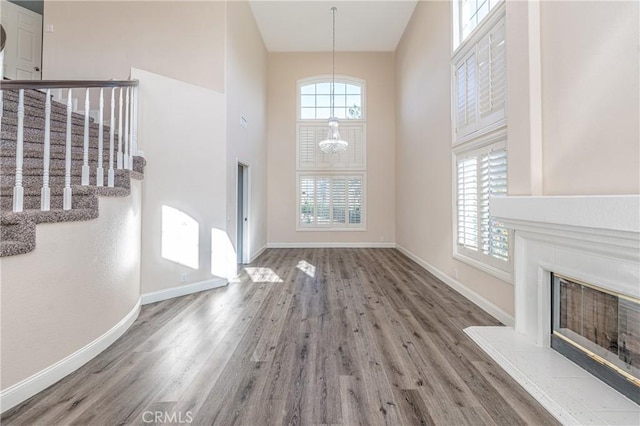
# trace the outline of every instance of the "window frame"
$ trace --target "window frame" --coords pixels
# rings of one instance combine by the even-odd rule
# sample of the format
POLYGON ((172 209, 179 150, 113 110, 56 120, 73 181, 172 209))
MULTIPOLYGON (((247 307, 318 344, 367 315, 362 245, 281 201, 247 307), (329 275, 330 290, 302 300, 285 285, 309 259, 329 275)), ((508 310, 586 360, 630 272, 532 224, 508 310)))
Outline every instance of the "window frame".
MULTIPOLYGON (((367 167, 367 140, 366 123, 361 120, 340 121, 341 135, 343 138, 351 143, 345 136, 344 129, 351 128, 359 128, 361 136, 361 150, 360 154, 362 158, 361 164, 355 163, 348 165, 342 163, 319 163, 317 160, 315 165, 305 165, 301 158, 301 154, 300 130, 305 127, 316 128, 322 131, 325 138, 328 130, 326 120, 307 120, 296 122, 296 170, 303 171, 333 171, 337 170, 360 171, 366 171, 367 167)), ((320 155, 318 147, 314 155, 320 155)))
MULTIPOLYGON (((451 159, 453 175, 452 182, 452 224, 453 250, 452 254, 453 258, 459 260, 509 283, 513 283, 513 246, 514 238, 513 231, 509 230, 508 240, 509 244, 508 261, 503 261, 483 253, 481 247, 481 241, 478 242, 478 250, 474 251, 458 244, 458 161, 465 158, 476 157, 491 150, 507 149, 507 129, 505 125, 501 129, 482 135, 475 140, 462 146, 453 147, 451 159)), ((480 214, 477 219, 480 221, 480 214)), ((507 161, 507 171, 509 166, 507 161)), ((480 193, 480 187, 477 192, 480 193)), ((480 207, 477 212, 480 213, 480 207)))
POLYGON ((504 10, 506 7, 506 0, 495 0, 495 5, 491 7, 487 14, 465 38, 462 34, 464 26, 462 22, 462 7, 461 9, 462 0, 451 1, 452 31, 452 58, 461 50, 464 50, 466 45, 472 43, 474 44, 478 42, 479 34, 485 34, 486 30, 485 26, 492 26, 495 21, 495 15, 504 14, 496 11, 500 9, 504 10), (475 42, 471 41, 476 38, 475 42))
MULTIPOLYGON (((367 176, 365 171, 354 172, 344 171, 338 171, 328 172, 320 171, 300 171, 296 172, 296 200, 295 209, 296 231, 309 232, 363 232, 367 231, 367 176), (342 226, 337 226, 334 224, 323 225, 313 224, 306 226, 302 225, 300 218, 300 210, 301 196, 300 181, 303 176, 311 176, 315 178, 340 178, 359 177, 361 180, 362 191, 361 198, 361 223, 356 225, 346 224, 342 226)), ((348 204, 346 208, 348 211, 348 204)))
POLYGON ((505 86, 504 115, 492 121, 481 117, 479 104, 480 100, 477 95, 479 79, 478 51, 477 47, 482 40, 490 35, 500 21, 504 19, 505 31, 505 43, 509 43, 506 39, 506 6, 505 1, 501 1, 495 8, 491 10, 480 25, 474 31, 453 53, 451 57, 450 73, 451 77, 451 118, 452 146, 462 145, 474 140, 482 135, 507 126, 507 88, 507 59, 505 50, 505 86), (471 130, 466 130, 462 135, 458 137, 457 120, 457 100, 458 92, 457 69, 463 60, 465 61, 473 54, 475 63, 476 93, 473 123, 466 126, 472 126, 471 130))
MULTIPOLYGON (((335 82, 359 86, 361 93, 361 117, 357 119, 339 119, 342 127, 347 128, 351 127, 361 129, 362 164, 339 163, 329 164, 319 163, 303 166, 300 156, 301 145, 300 136, 300 128, 305 126, 314 127, 323 127, 327 130, 327 119, 301 119, 302 97, 301 88, 309 84, 328 83, 332 81, 333 76, 329 74, 313 76, 297 80, 296 101, 296 177, 296 195, 295 212, 296 231, 309 232, 360 232, 367 231, 367 112, 367 93, 366 80, 346 75, 335 75, 335 82), (326 177, 334 178, 356 176, 360 178, 362 187, 361 202, 361 223, 356 225, 344 224, 345 225, 331 223, 326 225, 316 223, 308 225, 303 225, 300 219, 301 197, 300 182, 302 176, 312 176, 317 178, 326 177)), ((333 215, 333 208, 330 213, 333 215)), ((344 208, 348 209, 348 205, 344 208)))
MULTIPOLYGON (((506 21, 506 1, 499 1, 465 39, 462 39, 461 12, 461 1, 452 1, 452 51, 450 64, 451 80, 451 128, 452 142, 451 149, 452 193, 452 257, 509 283, 513 283, 513 232, 509 231, 508 241, 509 247, 508 261, 503 261, 482 253, 481 234, 477 252, 458 245, 458 160, 492 146, 506 148, 507 134, 507 107, 506 92, 503 117, 493 122, 486 120, 481 120, 479 102, 477 95, 479 82, 478 47, 481 41, 492 33, 501 19, 506 21), (459 135, 457 129, 458 100, 456 71, 461 62, 472 54, 476 57, 476 94, 474 119, 475 123, 459 135)), ((505 76, 505 91, 509 90, 505 76)), ((507 154, 507 173, 508 175, 509 160, 507 154)), ((478 206, 478 220, 480 220, 480 207, 478 206)), ((505 29, 504 40, 508 43, 505 29)), ((505 67, 507 67, 506 56, 505 50, 505 67)))
MULTIPOLYGON (((322 75, 309 77, 297 80, 296 101, 296 115, 298 123, 312 123, 327 122, 328 119, 323 118, 319 119, 302 119, 301 117, 302 107, 301 88, 306 85, 322 83, 331 83, 333 77, 330 73, 326 75, 322 75)), ((357 119, 353 119, 343 118, 339 119, 341 123, 366 123, 367 117, 367 113, 366 80, 346 75, 335 75, 335 83, 341 83, 361 86, 361 102, 362 106, 361 113, 361 118, 357 119)))

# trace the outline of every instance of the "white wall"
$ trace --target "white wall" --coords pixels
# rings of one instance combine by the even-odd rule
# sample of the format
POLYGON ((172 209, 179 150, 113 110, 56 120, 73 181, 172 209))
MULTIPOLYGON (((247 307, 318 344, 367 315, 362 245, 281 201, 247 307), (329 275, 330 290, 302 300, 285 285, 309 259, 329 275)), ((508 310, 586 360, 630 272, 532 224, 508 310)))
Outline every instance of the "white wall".
POLYGON ((228 3, 227 10, 227 82, 226 86, 227 100, 227 191, 226 195, 227 209, 227 228, 229 237, 236 248, 237 204, 236 194, 237 188, 237 161, 249 166, 250 179, 249 190, 249 253, 252 258, 264 248, 267 241, 267 170, 266 111, 267 93, 267 53, 249 5, 242 0, 228 3), (243 128, 240 124, 241 116, 249 122, 247 128, 243 128))
POLYGON ((129 197, 100 198, 100 218, 87 221, 37 225, 36 249, 29 253, 0 259, 1 289, 1 385, 3 390, 34 375, 94 341, 123 319, 136 306, 140 294, 141 183, 133 180, 129 197))
MULTIPOLYGON (((509 195, 565 195, 638 193, 640 188, 640 114, 638 48, 639 19, 637 2, 507 2, 508 125, 509 195)), ((396 183, 397 197, 397 242, 443 274, 451 282, 458 282, 482 300, 488 301, 506 314, 513 315, 513 286, 453 258, 453 220, 450 99, 451 7, 447 2, 419 2, 396 52, 397 98, 396 183)))
POLYGON ((380 53, 336 53, 336 74, 350 76, 366 80, 367 154, 366 231, 333 232, 327 231, 296 231, 298 217, 296 203, 296 155, 297 81, 303 78, 321 75, 330 75, 332 70, 331 53, 273 53, 269 54, 268 137, 268 193, 269 244, 283 244, 302 245, 311 243, 386 244, 395 242, 395 188, 394 157, 395 105, 394 68, 393 53, 380 53))
POLYGON ((511 284, 496 278, 452 257, 454 240, 452 225, 453 215, 452 184, 450 64, 451 52, 451 5, 447 2, 419 2, 396 52, 397 98, 396 168, 397 220, 397 243, 440 272, 451 281, 456 280, 472 292, 496 306, 508 315, 513 315, 513 288, 511 284))
MULTIPOLYGON (((148 293, 211 279, 212 229, 226 230, 225 216, 226 186, 226 98, 223 94, 141 70, 133 69, 132 76, 140 80, 139 93, 139 148, 144 151, 147 162, 143 192, 142 247, 141 269, 142 293, 148 293), (161 250, 162 232, 162 218, 161 211, 163 204, 182 211, 198 222, 200 231, 199 240, 199 268, 196 270, 162 258, 161 250), (182 273, 188 273, 187 282, 181 282, 182 273)), ((224 251, 219 246, 214 249, 224 251)))
POLYGON ((54 31, 43 33, 43 79, 127 79, 131 67, 142 69, 218 91, 224 91, 225 19, 226 1, 69 1, 45 0, 44 25, 53 25, 54 31))
POLYGON ((553 195, 640 194, 640 17, 638 1, 603 2, 597 1, 561 2, 541 2, 542 92, 543 118, 544 194, 553 195))

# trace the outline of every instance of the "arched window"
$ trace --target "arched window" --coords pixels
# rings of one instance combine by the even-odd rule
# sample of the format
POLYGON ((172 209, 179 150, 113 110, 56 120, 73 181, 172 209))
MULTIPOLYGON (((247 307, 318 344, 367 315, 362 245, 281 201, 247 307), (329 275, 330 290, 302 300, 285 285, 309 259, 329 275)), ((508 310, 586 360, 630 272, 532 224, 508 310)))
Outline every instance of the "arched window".
MULTIPOLYGON (((298 120, 327 120, 331 115, 331 90, 332 80, 331 75, 300 80, 298 84, 298 99, 299 103, 298 114, 298 120)), ((336 77, 334 88, 334 115, 340 120, 365 120, 365 81, 349 77, 336 77)))
POLYGON ((336 76, 334 87, 334 116, 340 120, 339 130, 342 138, 349 143, 346 151, 334 154, 328 154, 321 151, 318 145, 320 141, 326 138, 328 130, 327 122, 331 115, 331 76, 320 76, 298 80, 297 139, 297 231, 312 230, 349 231, 366 229, 366 85, 364 80, 351 77, 336 76))

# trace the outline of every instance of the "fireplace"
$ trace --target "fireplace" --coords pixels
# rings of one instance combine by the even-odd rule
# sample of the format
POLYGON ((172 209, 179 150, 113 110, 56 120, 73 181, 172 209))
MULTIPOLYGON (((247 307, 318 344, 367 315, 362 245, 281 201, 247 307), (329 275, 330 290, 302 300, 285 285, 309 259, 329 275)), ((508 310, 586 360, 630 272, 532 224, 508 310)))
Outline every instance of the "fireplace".
POLYGON ((601 287, 557 274, 551 273, 551 347, 637 403, 640 403, 640 301, 632 297, 616 293, 601 287))
POLYGON ((615 196, 538 196, 494 198, 490 202, 490 214, 512 231, 513 255, 514 317, 502 319, 505 324, 513 327, 469 327, 464 331, 563 424, 636 424, 640 414, 638 377, 640 274, 640 195, 615 196), (602 378, 601 371, 613 378, 607 382, 602 378), (585 369, 580 367, 582 361, 591 362, 585 369), (623 383, 621 388, 611 381, 623 383), (563 356, 557 349, 567 353, 563 356))

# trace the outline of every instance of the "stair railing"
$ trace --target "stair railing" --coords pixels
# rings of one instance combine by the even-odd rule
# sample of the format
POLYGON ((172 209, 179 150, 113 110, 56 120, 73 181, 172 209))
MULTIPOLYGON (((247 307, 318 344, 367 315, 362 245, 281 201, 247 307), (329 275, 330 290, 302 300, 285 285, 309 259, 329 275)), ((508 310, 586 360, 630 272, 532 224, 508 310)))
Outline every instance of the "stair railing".
POLYGON ((24 153, 25 90, 35 89, 45 93, 45 121, 43 141, 43 175, 41 193, 41 211, 50 211, 50 161, 51 139, 52 89, 67 89, 66 109, 65 173, 63 195, 63 210, 72 209, 72 160, 73 112, 74 91, 84 91, 84 126, 83 155, 81 173, 81 185, 86 186, 92 185, 90 163, 90 118, 91 104, 90 89, 99 89, 98 110, 97 167, 96 165, 93 186, 104 187, 104 91, 110 89, 110 108, 107 187, 115 187, 115 171, 123 169, 133 170, 133 158, 138 152, 137 130, 138 106, 138 80, 83 81, 45 80, 5 80, 0 82, 0 124, 3 116, 3 105, 4 91, 13 90, 18 92, 15 181, 13 191, 13 212, 20 212, 24 210, 23 166, 24 153), (119 98, 117 121, 115 111, 117 98, 119 98), (123 118, 123 94, 126 98, 124 106, 125 113, 123 118), (116 135, 116 120, 118 131, 116 135), (122 133, 124 121, 124 136, 122 133), (117 137, 117 147, 114 145, 117 137))

